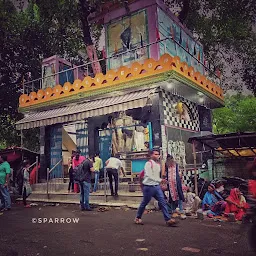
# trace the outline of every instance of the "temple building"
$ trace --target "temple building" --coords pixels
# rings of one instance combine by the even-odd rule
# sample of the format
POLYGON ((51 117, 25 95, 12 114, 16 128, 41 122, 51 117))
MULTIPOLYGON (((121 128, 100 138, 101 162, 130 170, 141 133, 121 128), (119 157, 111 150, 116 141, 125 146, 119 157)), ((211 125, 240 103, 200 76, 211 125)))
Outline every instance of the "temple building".
POLYGON ((95 69, 88 67, 86 73, 64 60, 54 56, 44 61, 41 87, 37 90, 21 95, 19 101, 19 110, 26 116, 16 124, 17 129, 22 130, 40 127, 40 154, 41 164, 40 177, 45 177, 47 167, 51 168, 63 158, 62 166, 55 168, 55 177, 60 177, 67 172, 67 160, 73 149, 80 149, 83 155, 87 156, 99 152, 104 162, 110 157, 111 153, 119 153, 124 164, 127 177, 131 180, 142 170, 147 159, 147 150, 158 147, 164 160, 168 152, 172 154, 183 170, 184 182, 188 182, 188 178, 191 173, 193 161, 191 144, 188 143, 189 137, 204 131, 212 131, 211 110, 224 105, 223 91, 220 86, 220 79, 207 67, 204 55, 203 47, 169 10, 161 0, 129 1, 129 13, 125 7, 115 4, 107 3, 91 18, 93 22, 100 22, 104 24, 105 33, 104 60, 99 60, 98 65, 104 62, 106 67, 106 72, 92 74, 95 69))

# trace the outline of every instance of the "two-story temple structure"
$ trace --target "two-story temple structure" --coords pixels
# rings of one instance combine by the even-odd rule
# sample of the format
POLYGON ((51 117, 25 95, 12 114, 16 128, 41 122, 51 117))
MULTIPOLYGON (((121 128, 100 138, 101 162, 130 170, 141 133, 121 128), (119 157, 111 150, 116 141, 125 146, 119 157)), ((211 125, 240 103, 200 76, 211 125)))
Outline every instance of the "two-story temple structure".
MULTIPOLYGON (((187 143, 189 137, 201 131, 211 131, 212 127, 211 118, 211 110, 224 105, 222 88, 218 85, 219 80, 205 68, 203 46, 193 38, 192 34, 178 22, 177 18, 171 13, 161 0, 129 1, 130 14, 121 5, 105 4, 94 17, 94 21, 103 22, 105 30, 106 72, 83 77, 77 69, 68 70, 67 77, 57 71, 68 69, 68 63, 56 56, 47 60, 44 64, 51 72, 53 65, 56 73, 48 85, 44 76, 42 89, 21 95, 19 102, 19 109, 26 116, 16 124, 18 130, 40 127, 41 138, 40 143, 41 165, 41 172, 40 177, 45 177, 46 167, 52 167, 62 158, 65 167, 72 150, 77 148, 81 150, 84 155, 92 154, 99 151, 104 162, 112 153, 120 153, 125 166, 128 177, 141 171, 146 160, 147 148, 160 147, 164 159, 169 152, 187 172, 193 162, 191 145, 187 143)), ((56 175, 61 175, 61 167, 55 170, 56 175)), ((185 172, 185 181, 189 174, 185 172)))

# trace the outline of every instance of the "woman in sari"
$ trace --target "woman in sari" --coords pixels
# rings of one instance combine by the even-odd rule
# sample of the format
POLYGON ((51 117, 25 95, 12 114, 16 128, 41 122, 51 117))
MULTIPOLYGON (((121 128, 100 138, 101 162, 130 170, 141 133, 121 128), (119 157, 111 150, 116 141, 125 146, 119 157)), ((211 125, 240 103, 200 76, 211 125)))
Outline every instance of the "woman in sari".
POLYGON ((221 215, 224 211, 225 209, 226 203, 219 193, 215 190, 215 186, 212 184, 211 183, 208 187, 208 190, 205 195, 202 202, 202 207, 203 211, 207 211, 207 215, 210 219, 211 218, 217 215, 221 215))
POLYGON ((186 219, 186 215, 184 213, 183 206, 183 202, 185 201, 183 192, 181 178, 180 178, 178 165, 174 160, 173 156, 172 156, 168 154, 167 156, 166 167, 165 166, 166 172, 166 177, 168 182, 169 202, 171 207, 171 211, 173 215, 173 217, 177 217, 177 215, 175 212, 177 205, 179 208, 180 218, 182 219, 186 219))
POLYGON ((226 215, 234 213, 233 214, 235 215, 235 219, 241 221, 243 217, 246 213, 246 209, 248 208, 248 204, 246 203, 245 199, 241 194, 240 190, 237 188, 233 188, 232 190, 231 188, 230 196, 226 198, 227 203, 225 209, 225 213, 226 215))

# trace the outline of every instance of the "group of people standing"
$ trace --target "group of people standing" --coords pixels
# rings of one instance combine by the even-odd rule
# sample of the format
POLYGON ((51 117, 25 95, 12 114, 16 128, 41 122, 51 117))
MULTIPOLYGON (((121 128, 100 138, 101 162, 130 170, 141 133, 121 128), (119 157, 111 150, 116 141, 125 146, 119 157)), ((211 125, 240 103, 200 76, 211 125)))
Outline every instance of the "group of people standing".
MULTIPOLYGON (((7 156, 0 156, 0 210, 2 211, 6 211, 11 210, 11 205, 10 186, 11 188, 10 182, 11 176, 12 174, 10 165, 7 160, 7 156)), ((29 168, 30 165, 28 160, 24 160, 21 167, 19 176, 20 191, 22 195, 24 207, 28 208, 31 206, 27 204, 26 198, 30 195, 32 191, 30 183, 30 179, 29 168)))
MULTIPOLYGON (((80 204, 81 210, 91 211, 89 203, 89 194, 97 191, 100 175, 100 173, 103 169, 103 162, 98 152, 95 156, 90 155, 87 159, 83 156, 81 156, 80 150, 72 152, 72 156, 69 163, 70 167, 69 168, 69 177, 70 181, 69 182, 68 191, 78 192, 78 194, 80 190, 80 204), (83 180, 76 181, 74 177, 75 175, 76 169, 80 164, 83 174, 83 180), (94 184, 92 189, 91 183, 92 181, 92 173, 94 173, 94 184)), ((114 156, 114 155, 108 159, 105 164, 106 171, 109 179, 109 184, 112 196, 118 196, 118 186, 119 172, 122 171, 124 177, 125 175, 124 170, 121 162, 118 155, 114 156), (114 179, 115 189, 113 186, 113 181, 114 179)))
MULTIPOLYGON (((69 179, 68 192, 74 192, 79 193, 80 189, 79 188, 79 183, 74 181, 74 169, 84 161, 85 161, 86 157, 82 156, 80 151, 78 149, 77 151, 73 150, 72 153, 71 159, 69 161, 69 171, 68 169, 69 175, 69 179)), ((94 180, 95 180, 92 192, 96 192, 97 191, 100 175, 100 173, 103 167, 103 163, 101 158, 97 152, 95 156, 90 156, 89 159, 91 159, 93 163, 94 171, 94 180)))

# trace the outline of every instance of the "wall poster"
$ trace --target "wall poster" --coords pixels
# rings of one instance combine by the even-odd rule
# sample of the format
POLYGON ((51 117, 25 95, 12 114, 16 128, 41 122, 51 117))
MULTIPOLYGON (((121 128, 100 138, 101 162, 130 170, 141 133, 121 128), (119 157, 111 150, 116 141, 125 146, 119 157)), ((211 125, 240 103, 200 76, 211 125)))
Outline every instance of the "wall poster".
POLYGON ((114 57, 109 59, 108 64, 108 69, 116 69, 121 66, 125 66, 130 64, 135 61, 141 61, 147 59, 149 55, 147 47, 145 48, 134 51, 129 52, 115 57, 115 55, 123 53, 127 51, 127 50, 131 50, 141 46, 142 44, 144 45, 148 44, 148 31, 146 10, 142 10, 134 13, 129 17, 124 17, 112 23, 108 24, 106 28, 107 44, 107 53, 108 57, 114 57))
POLYGON ((55 75, 56 71, 56 67, 54 63, 50 63, 52 64, 43 65, 42 68, 42 89, 47 89, 45 88, 49 87, 53 88, 56 84, 56 79, 55 75))
POLYGON ((195 70, 203 74, 204 71, 203 66, 196 60, 203 60, 203 49, 202 45, 198 43, 190 36, 176 23, 166 14, 158 7, 158 18, 159 30, 161 37, 161 39, 175 35, 175 41, 180 43, 183 47, 189 51, 189 53, 178 45, 172 39, 163 41, 159 44, 160 46, 160 55, 167 53, 173 56, 179 56, 182 62, 186 62, 190 66, 194 67, 195 70), (192 54, 196 59, 193 58, 190 54, 192 54))

